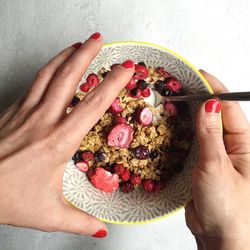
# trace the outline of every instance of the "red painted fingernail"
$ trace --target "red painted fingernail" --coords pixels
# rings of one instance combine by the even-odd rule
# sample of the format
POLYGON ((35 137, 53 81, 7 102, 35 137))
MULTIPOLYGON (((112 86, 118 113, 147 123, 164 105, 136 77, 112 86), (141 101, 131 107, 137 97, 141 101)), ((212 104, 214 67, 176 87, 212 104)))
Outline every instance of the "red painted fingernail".
POLYGON ((82 44, 83 43, 79 42, 74 44, 71 46, 77 49, 79 49, 81 46, 82 44))
POLYGON ((212 100, 208 100, 205 105, 205 108, 206 112, 211 113, 219 113, 221 110, 221 102, 219 100, 215 99, 210 99, 212 100))
POLYGON ((101 36, 102 35, 98 32, 95 33, 90 36, 90 38, 96 40, 100 38, 101 36))
POLYGON ((97 238, 102 238, 106 237, 107 233, 107 231, 105 230, 101 230, 103 229, 100 230, 96 233, 93 235, 91 236, 97 238))
POLYGON ((129 68, 133 68, 134 66, 134 62, 131 60, 127 60, 125 61, 120 65, 123 67, 128 69, 129 68))

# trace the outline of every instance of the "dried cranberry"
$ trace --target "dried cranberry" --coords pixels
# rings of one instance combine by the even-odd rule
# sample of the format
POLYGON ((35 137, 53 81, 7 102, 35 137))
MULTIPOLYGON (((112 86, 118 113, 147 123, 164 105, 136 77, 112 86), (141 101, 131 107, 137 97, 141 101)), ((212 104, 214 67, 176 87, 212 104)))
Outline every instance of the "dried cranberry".
POLYGON ((89 161, 94 160, 94 154, 90 151, 83 151, 82 155, 82 159, 85 161, 89 161))
POLYGON ((136 64, 135 67, 135 73, 134 78, 137 79, 142 80, 147 78, 149 73, 148 72, 147 68, 144 66, 136 64))

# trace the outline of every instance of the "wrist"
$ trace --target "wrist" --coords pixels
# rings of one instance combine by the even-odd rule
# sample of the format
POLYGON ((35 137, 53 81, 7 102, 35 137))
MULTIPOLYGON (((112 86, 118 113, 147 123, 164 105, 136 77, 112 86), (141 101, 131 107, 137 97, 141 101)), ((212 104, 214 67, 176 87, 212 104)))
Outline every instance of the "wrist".
POLYGON ((248 238, 244 239, 232 238, 226 238, 211 236, 204 236, 198 235, 200 236, 195 236, 197 244, 198 250, 246 250, 250 249, 250 242, 248 238))

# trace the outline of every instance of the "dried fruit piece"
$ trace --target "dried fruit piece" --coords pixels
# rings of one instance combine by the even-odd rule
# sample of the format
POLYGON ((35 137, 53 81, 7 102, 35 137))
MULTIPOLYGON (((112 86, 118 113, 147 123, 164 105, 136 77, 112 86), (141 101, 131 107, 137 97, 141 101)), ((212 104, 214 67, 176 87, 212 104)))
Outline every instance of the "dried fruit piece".
POLYGON ((128 90, 134 89, 136 86, 136 82, 134 78, 132 78, 128 83, 125 88, 128 90))
POLYGON ((142 94, 141 91, 141 89, 140 89, 136 87, 137 88, 135 88, 131 90, 130 91, 128 94, 128 96, 135 98, 140 98, 142 94))
POLYGON ((154 181, 150 179, 147 179, 143 181, 142 184, 144 190, 148 192, 153 192, 154 188, 154 181))
POLYGON ((80 90, 83 92, 87 93, 90 89, 91 88, 90 84, 86 83, 84 83, 80 85, 80 90))
POLYGON ((158 192, 162 190, 166 187, 166 182, 162 181, 156 181, 154 184, 154 191, 158 192))
POLYGON ((168 77, 172 76, 171 73, 165 70, 164 67, 157 67, 156 72, 157 72, 163 77, 168 77))
POLYGON ((130 125, 126 124, 118 124, 116 125, 115 125, 108 135, 107 142, 109 146, 112 146, 122 148, 128 148, 131 143, 133 139, 133 129, 130 125))
POLYGON ((101 162, 105 160, 106 158, 106 157, 105 153, 101 151, 97 151, 95 154, 95 156, 98 162, 101 162))
POLYGON ((134 185, 130 182, 124 182, 120 184, 120 188, 122 192, 127 193, 132 192, 134 189, 134 185))
POLYGON ((151 91, 150 88, 145 88, 147 89, 142 90, 142 96, 145 97, 145 98, 150 96, 151 95, 151 91))
POLYGON ((123 165, 121 164, 116 164, 114 167, 114 173, 118 174, 120 176, 124 173, 125 169, 123 165))
POLYGON ((101 190, 105 192, 111 192, 116 191, 119 187, 119 178, 117 174, 113 174, 100 167, 98 167, 89 175, 90 181, 94 187, 101 190))
POLYGON ((176 116, 178 113, 178 111, 174 104, 168 101, 165 101, 164 104, 164 109, 166 112, 167 113, 172 116, 176 116))
POLYGON ((139 145, 141 146, 136 146, 138 147, 134 148, 134 153, 136 158, 142 160, 143 160, 147 159, 149 155, 149 151, 147 147, 143 145, 139 145))
POLYGON ((148 87, 148 83, 144 80, 138 80, 137 83, 136 82, 138 88, 142 90, 146 89, 148 87))
POLYGON ((165 83, 167 88, 172 91, 175 92, 179 92, 181 90, 182 86, 181 82, 176 79, 177 78, 171 77, 167 79, 165 83))
POLYGON ((121 181, 128 181, 130 177, 130 171, 128 169, 124 169, 124 171, 120 176, 121 181))
POLYGON ((110 112, 113 114, 121 113, 124 109, 124 108, 120 106, 121 102, 120 97, 116 97, 116 98, 111 105, 109 109, 109 113, 110 112))
POLYGON ((122 123, 126 124, 127 122, 125 118, 121 116, 116 116, 115 121, 116 124, 122 123))
POLYGON ((82 155, 83 151, 79 150, 74 154, 74 156, 72 158, 75 163, 81 161, 82 159, 82 155))
POLYGON ((82 155, 82 159, 87 162, 89 161, 94 160, 94 154, 90 151, 83 151, 82 155))
POLYGON ((87 162, 85 161, 81 161, 79 162, 78 162, 75 164, 77 168, 78 169, 83 172, 87 172, 89 168, 89 166, 87 162))
POLYGON ((71 104, 73 107, 77 105, 80 101, 80 98, 76 96, 74 96, 71 102, 71 104))
POLYGON ((130 177, 130 181, 134 186, 142 184, 141 183, 141 177, 140 176, 136 174, 132 174, 130 177))
POLYGON ((86 80, 87 83, 92 87, 96 87, 99 83, 100 82, 98 76, 96 74, 92 73, 90 74, 89 74, 86 80))
POLYGON ((135 67, 135 73, 134 78, 137 79, 142 80, 147 78, 149 73, 148 72, 147 68, 144 66, 136 64, 135 67))
POLYGON ((144 126, 147 126, 151 124, 153 120, 153 115, 152 111, 148 108, 147 107, 142 109, 141 109, 137 111, 137 122, 144 126))

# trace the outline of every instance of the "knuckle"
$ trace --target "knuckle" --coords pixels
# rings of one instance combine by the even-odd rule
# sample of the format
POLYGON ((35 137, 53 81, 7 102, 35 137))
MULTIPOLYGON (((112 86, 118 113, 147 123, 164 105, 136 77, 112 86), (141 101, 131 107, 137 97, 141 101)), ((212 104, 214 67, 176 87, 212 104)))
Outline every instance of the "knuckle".
POLYGON ((37 74, 36 78, 39 79, 48 78, 50 77, 52 73, 49 67, 47 66, 45 66, 41 68, 37 73, 37 74))
POLYGON ((221 128, 216 124, 210 124, 206 126, 206 133, 212 135, 221 135, 221 128))
POLYGON ((85 97, 84 101, 84 105, 88 106, 91 109, 96 109, 100 107, 105 101, 105 96, 101 93, 91 93, 85 97))
POLYGON ((57 76, 63 79, 72 79, 74 74, 73 75, 73 71, 72 67, 71 67, 67 64, 62 65, 60 68, 59 68, 57 72, 57 76))

